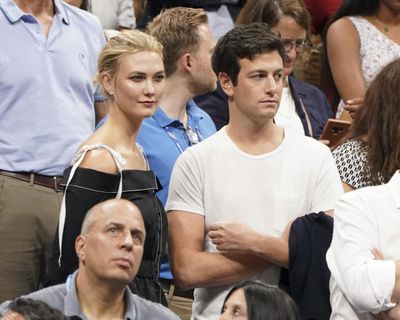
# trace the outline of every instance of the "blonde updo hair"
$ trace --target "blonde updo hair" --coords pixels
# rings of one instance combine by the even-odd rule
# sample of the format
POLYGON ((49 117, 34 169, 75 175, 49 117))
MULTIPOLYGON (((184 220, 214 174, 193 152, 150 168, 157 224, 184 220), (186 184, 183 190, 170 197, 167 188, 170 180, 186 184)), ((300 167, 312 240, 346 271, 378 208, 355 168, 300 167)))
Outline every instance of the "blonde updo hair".
POLYGON ((122 57, 129 54, 132 54, 144 51, 157 52, 163 60, 163 47, 156 39, 156 38, 144 32, 136 30, 124 30, 114 37, 110 38, 100 53, 98 60, 98 65, 96 81, 102 85, 104 93, 109 96, 108 92, 105 90, 101 82, 100 75, 106 73, 113 79, 118 71, 120 62, 122 57))

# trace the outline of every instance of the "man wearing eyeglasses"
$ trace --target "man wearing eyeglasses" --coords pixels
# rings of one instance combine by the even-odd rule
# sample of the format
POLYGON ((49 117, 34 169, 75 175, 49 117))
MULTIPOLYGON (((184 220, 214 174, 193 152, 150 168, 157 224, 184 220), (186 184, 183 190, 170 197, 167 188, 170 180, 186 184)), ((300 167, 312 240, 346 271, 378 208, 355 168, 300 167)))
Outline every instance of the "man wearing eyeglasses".
MULTIPOLYGON (((211 56, 215 43, 208 26, 206 12, 201 9, 184 8, 178 7, 169 9, 163 12, 153 20, 148 29, 150 33, 162 43, 164 48, 164 62, 166 74, 164 95, 157 110, 151 118, 145 119, 138 136, 138 142, 143 148, 152 170, 154 170, 162 185, 162 189, 157 195, 165 206, 168 193, 169 182, 173 166, 179 155, 191 145, 195 145, 216 132, 215 126, 210 117, 195 104, 192 98, 196 95, 216 90, 216 77, 211 65, 211 56)), ((167 259, 161 265, 160 277, 170 308, 176 312, 182 319, 189 319, 191 314, 192 296, 192 291, 186 292, 174 286, 172 277, 167 259)))
POLYGON ((285 233, 291 219, 311 212, 330 211, 343 191, 338 173, 329 148, 312 138, 290 133, 273 123, 278 109, 283 86, 284 70, 283 60, 285 55, 281 41, 266 24, 255 23, 240 26, 230 31, 218 41, 212 59, 212 64, 222 88, 228 97, 230 116, 229 124, 202 143, 187 149, 177 160, 172 174, 167 205, 169 228, 169 253, 173 274, 178 285, 185 288, 195 288, 193 310, 193 320, 213 320, 219 317, 224 299, 231 286, 240 281, 251 278, 270 284, 277 284, 281 266, 288 266, 288 245, 285 233))

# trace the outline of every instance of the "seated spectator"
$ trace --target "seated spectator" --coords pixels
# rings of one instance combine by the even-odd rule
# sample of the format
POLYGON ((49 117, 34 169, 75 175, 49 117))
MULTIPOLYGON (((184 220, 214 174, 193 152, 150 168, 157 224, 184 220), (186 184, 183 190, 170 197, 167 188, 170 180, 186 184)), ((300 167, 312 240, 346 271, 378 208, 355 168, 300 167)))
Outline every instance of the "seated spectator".
POLYGON ((344 139, 345 140, 333 150, 333 154, 345 191, 349 191, 367 186, 377 185, 388 182, 391 177, 400 166, 399 146, 400 138, 398 134, 400 119, 400 96, 399 92, 400 82, 400 58, 388 64, 376 77, 367 91, 364 103, 364 107, 358 112, 358 116, 355 120, 349 132, 344 139))
MULTIPOLYGON (((397 1, 377 0, 345 0, 333 18, 327 32, 326 41, 327 54, 324 63, 327 85, 327 89, 333 90, 336 95, 337 102, 341 99, 338 109, 337 116, 341 116, 344 108, 347 112, 341 118, 348 119, 349 115, 354 118, 361 105, 367 89, 370 84, 379 71, 390 62, 400 57, 400 35, 399 31, 400 25, 400 7, 397 1)), ((338 104, 334 103, 335 110, 338 104)))
MULTIPOLYGON (((367 187, 345 194, 338 202, 335 209, 335 222, 332 242, 327 254, 327 262, 332 275, 330 286, 332 311, 331 320, 381 319, 388 320, 400 319, 400 307, 398 303, 400 299, 400 217, 399 213, 400 193, 400 173, 398 170, 386 185, 367 187)), ((397 122, 396 127, 400 127, 397 122)))
POLYGON ((261 320, 265 319, 282 320, 299 320, 300 318, 294 301, 282 290, 276 286, 269 285, 256 281, 247 280, 233 287, 229 292, 224 302, 221 315, 220 320, 238 319, 247 320, 261 320))
MULTIPOLYGON (((69 316, 73 316, 85 319, 129 319, 133 320, 146 319, 179 319, 171 311, 159 304, 148 301, 132 294, 128 286, 137 274, 142 258, 146 233, 143 219, 139 208, 129 201, 122 199, 113 199, 95 205, 85 216, 80 235, 76 238, 75 248, 79 261, 79 268, 74 274, 70 275, 65 283, 40 290, 25 296, 32 299, 40 300, 69 316)), ((0 312, 10 309, 10 302, 5 302, 0 307, 0 312)))
POLYGON ((25 298, 18 298, 11 302, 9 306, 9 310, 0 320, 61 320, 65 320, 70 319, 65 316, 58 310, 51 308, 49 305, 42 301, 25 298))

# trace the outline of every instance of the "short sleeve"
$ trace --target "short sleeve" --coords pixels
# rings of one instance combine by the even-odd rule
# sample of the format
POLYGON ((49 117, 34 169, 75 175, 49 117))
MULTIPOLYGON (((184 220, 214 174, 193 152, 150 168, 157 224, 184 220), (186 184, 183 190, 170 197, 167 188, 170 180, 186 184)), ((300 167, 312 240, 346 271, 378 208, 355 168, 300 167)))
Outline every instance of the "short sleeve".
POLYGON ((182 153, 176 162, 172 172, 169 188, 168 199, 166 205, 166 211, 185 211, 204 215, 203 192, 203 176, 201 168, 201 163, 194 155, 191 150, 187 150, 183 153, 182 153))
POLYGON ((358 189, 370 185, 364 176, 364 172, 367 160, 367 152, 368 148, 367 146, 363 146, 361 142, 352 140, 349 140, 338 146, 332 153, 335 160, 336 164, 340 177, 341 181, 342 181, 350 186, 355 189, 358 189))

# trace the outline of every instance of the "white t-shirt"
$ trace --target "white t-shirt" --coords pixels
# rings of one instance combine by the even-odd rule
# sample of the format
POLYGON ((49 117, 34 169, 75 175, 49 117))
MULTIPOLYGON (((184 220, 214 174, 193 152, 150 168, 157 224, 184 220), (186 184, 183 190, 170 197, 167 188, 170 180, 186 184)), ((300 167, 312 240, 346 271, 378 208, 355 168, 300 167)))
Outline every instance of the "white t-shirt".
POLYGON ((295 108, 295 104, 288 87, 284 87, 282 93, 282 95, 278 111, 274 118, 277 125, 285 129, 285 132, 290 133, 301 135, 305 136, 305 132, 300 118, 297 113, 295 108))
MULTIPOLYGON (((188 148, 178 159, 173 170, 166 209, 191 212, 205 216, 205 226, 218 222, 240 222, 266 234, 279 237, 291 218, 304 214, 332 209, 337 199, 343 192, 339 176, 329 148, 309 137, 286 134, 282 144, 272 152, 260 155, 250 155, 239 150, 226 133, 226 128, 223 128, 215 134, 198 145, 188 148)), ((230 286, 196 289, 193 310, 194 319, 218 319, 224 299, 230 286)), ((279 281, 280 268, 276 266, 271 266, 253 278, 275 285, 279 281)), ((218 252, 205 234, 204 250, 210 252, 218 252)))

